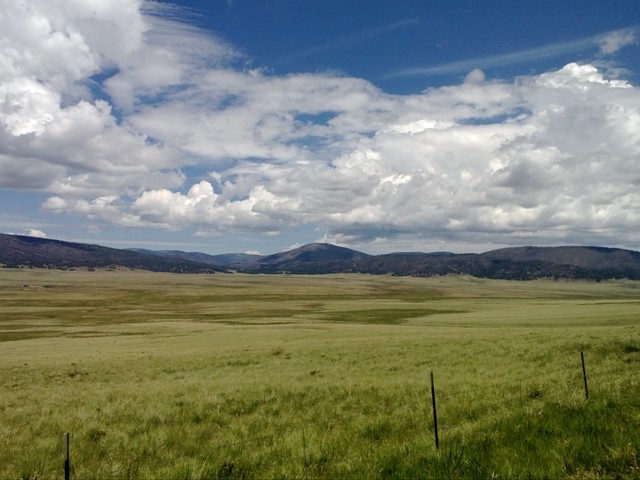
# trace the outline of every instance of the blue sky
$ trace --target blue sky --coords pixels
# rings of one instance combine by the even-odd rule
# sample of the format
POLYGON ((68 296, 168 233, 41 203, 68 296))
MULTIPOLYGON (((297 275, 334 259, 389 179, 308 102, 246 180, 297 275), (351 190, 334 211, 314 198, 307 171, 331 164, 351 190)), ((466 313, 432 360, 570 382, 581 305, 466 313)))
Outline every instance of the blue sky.
POLYGON ((336 70, 352 76, 368 79, 386 91, 396 93, 415 93, 429 87, 458 82, 473 68, 481 68, 491 77, 508 78, 517 75, 541 73, 573 61, 590 61, 598 57, 597 36, 626 27, 634 28, 640 16, 637 2, 559 1, 524 2, 502 1, 485 2, 471 1, 436 2, 418 1, 327 1, 220 2, 189 2, 191 11, 197 12, 196 23, 217 33, 247 54, 253 62, 277 74, 287 74, 292 72, 336 70))
POLYGON ((91 0, 0 2, 0 231, 121 247, 189 250, 209 253, 246 252, 272 253, 315 241, 325 241, 373 253, 397 251, 434 251, 477 252, 505 246, 585 244, 640 249, 640 7, 636 1, 441 2, 413 1, 201 0, 162 2, 91 0))

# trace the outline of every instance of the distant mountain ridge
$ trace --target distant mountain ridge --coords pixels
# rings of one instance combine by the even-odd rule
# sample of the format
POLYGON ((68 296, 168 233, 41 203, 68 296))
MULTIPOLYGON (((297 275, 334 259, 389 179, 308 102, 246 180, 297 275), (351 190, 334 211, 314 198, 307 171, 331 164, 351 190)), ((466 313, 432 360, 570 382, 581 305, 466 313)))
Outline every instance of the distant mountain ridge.
POLYGON ((123 250, 93 245, 15 235, 0 234, 0 264, 6 267, 82 268, 125 268, 188 273, 235 271, 245 273, 282 273, 305 274, 354 273, 408 276, 428 276, 458 274, 486 278, 517 280, 530 280, 538 278, 599 280, 626 278, 640 281, 640 252, 622 249, 591 246, 536 247, 532 246, 505 248, 478 254, 469 254, 404 252, 381 255, 371 255, 347 248, 325 243, 313 243, 287 251, 265 256, 236 253, 217 255, 173 250, 157 251, 138 249, 123 250))
POLYGON ((479 254, 453 254, 449 255, 404 253, 381 255, 371 258, 367 263, 355 265, 356 270, 362 273, 424 276, 458 274, 470 275, 481 278, 520 280, 529 280, 540 278, 600 280, 622 278, 640 280, 640 252, 621 249, 586 246, 568 246, 564 247, 517 247, 495 250, 479 254))
POLYGON ((231 253, 227 254, 211 255, 199 252, 188 252, 176 250, 159 250, 159 251, 144 249, 129 249, 135 252, 167 258, 178 258, 220 267, 227 267, 239 264, 249 264, 261 259, 265 256, 240 253, 231 253))
POLYGON ((304 273, 325 273, 314 271, 329 268, 341 269, 339 265, 357 260, 362 260, 370 257, 370 255, 355 250, 326 243, 312 243, 294 249, 263 257, 252 264, 236 265, 237 268, 243 271, 250 272, 272 273, 277 271, 281 272, 304 273))
POLYGON ((640 266, 640 252, 628 250, 612 248, 589 246, 538 247, 514 247, 495 250, 481 254, 487 258, 504 259, 515 261, 538 261, 570 265, 583 268, 609 269, 613 264, 627 264, 635 268, 640 266))
POLYGON ((64 269, 73 268, 123 268, 182 273, 204 273, 222 270, 220 268, 198 262, 176 258, 164 258, 128 250, 117 249, 90 244, 75 243, 43 238, 16 235, 0 234, 0 263, 6 267, 24 267, 64 269))

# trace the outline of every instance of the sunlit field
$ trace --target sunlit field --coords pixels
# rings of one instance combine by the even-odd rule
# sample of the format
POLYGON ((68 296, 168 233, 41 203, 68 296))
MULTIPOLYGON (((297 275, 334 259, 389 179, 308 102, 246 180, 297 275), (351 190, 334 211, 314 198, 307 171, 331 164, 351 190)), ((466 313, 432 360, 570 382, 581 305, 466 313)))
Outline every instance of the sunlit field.
POLYGON ((546 281, 518 282, 483 280, 468 277, 410 278, 351 275, 314 276, 182 275, 135 272, 86 272, 0 269, 0 478, 64 478, 64 433, 70 432, 71 479, 345 478, 640 478, 640 283, 624 281, 595 283, 546 281), (435 444, 430 372, 435 379, 439 448, 435 444), (587 400, 581 362, 582 344, 588 383, 587 400))

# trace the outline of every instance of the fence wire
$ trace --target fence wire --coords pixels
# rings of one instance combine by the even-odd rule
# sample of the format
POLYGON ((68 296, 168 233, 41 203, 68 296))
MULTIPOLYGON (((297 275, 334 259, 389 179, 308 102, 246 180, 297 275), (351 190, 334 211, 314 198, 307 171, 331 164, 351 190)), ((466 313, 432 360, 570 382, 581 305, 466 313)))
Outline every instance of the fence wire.
MULTIPOLYGON (((436 383, 436 396, 438 407, 438 416, 441 430, 449 435, 465 428, 463 425, 446 423, 448 407, 459 408, 455 404, 451 407, 451 401, 455 401, 463 397, 478 397, 479 394, 497 390, 501 391, 501 396, 495 395, 490 398, 485 397, 473 408, 484 409, 512 405, 518 403, 522 408, 532 405, 539 401, 560 400, 567 397, 560 388, 550 392, 523 390, 535 380, 546 379, 535 384, 536 390, 551 381, 548 377, 564 372, 574 372, 565 379, 565 392, 575 394, 583 392, 582 378, 583 374, 580 363, 545 371, 524 377, 497 382, 484 386, 439 394, 436 383), (573 387, 568 383, 573 378, 573 387)), ((286 436, 299 435, 302 443, 305 431, 325 429, 335 425, 345 425, 363 419, 372 418, 371 414, 363 412, 346 414, 319 421, 280 427, 268 434, 260 435, 250 434, 252 437, 222 444, 216 442, 208 447, 212 449, 205 461, 216 451, 242 448, 267 442, 273 442, 286 436)), ((589 388, 593 385, 596 393, 603 382, 595 382, 606 377, 610 382, 627 381, 634 376, 631 365, 617 366, 598 371, 597 366, 587 364, 587 377, 590 383, 589 388), (611 378, 624 373, 624 378, 611 378)), ((429 387, 425 382, 424 388, 420 387, 416 390, 415 407, 425 412, 423 425, 415 427, 424 431, 426 436, 430 428, 426 425, 433 420, 429 387), (423 395, 419 397, 418 390, 423 390, 423 395)), ((77 467, 72 457, 71 459, 74 471, 77 467)), ((483 419, 481 414, 476 420, 483 419)))

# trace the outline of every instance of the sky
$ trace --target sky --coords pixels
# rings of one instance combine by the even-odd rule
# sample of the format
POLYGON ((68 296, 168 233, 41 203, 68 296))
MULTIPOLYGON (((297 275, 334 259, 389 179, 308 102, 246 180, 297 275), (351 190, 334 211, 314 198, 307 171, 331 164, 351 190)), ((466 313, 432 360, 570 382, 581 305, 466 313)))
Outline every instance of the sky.
POLYGON ((313 242, 327 242, 374 254, 407 251, 479 252, 510 246, 596 245, 640 250, 640 5, 637 0, 438 1, 424 0, 209 0, 156 1, 128 0, 0 0, 0 231, 123 248, 174 249, 215 254, 240 252, 270 254, 313 242))

